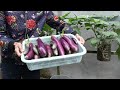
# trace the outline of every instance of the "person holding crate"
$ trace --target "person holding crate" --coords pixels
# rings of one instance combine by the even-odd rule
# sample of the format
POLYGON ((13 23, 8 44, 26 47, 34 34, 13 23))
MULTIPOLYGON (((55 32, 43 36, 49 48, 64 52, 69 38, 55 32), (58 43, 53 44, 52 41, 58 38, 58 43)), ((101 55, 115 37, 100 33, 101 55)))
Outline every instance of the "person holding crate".
POLYGON ((5 79, 40 79, 40 70, 31 71, 27 68, 26 64, 22 63, 20 59, 22 53, 24 52, 22 48, 22 44, 21 44, 23 40, 27 38, 26 33, 28 36, 29 37, 39 37, 39 35, 38 31, 41 31, 45 23, 49 25, 51 27, 59 31, 60 32, 62 32, 63 28, 65 31, 65 33, 70 33, 75 35, 79 41, 83 44, 85 43, 84 39, 78 34, 69 26, 68 27, 67 23, 61 20, 51 11, 0 11, 0 37, 1 53, 1 62, 2 78, 5 79))

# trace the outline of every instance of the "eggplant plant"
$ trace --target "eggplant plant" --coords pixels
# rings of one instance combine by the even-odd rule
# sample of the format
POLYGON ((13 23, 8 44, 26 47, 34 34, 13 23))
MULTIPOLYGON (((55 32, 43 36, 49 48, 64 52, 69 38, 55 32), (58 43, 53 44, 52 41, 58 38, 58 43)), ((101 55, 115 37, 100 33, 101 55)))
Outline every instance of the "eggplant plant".
POLYGON ((37 30, 37 31, 39 34, 39 36, 50 36, 54 34, 55 32, 55 30, 45 23, 45 25, 43 27, 42 31, 37 30))
POLYGON ((120 35, 119 31, 120 33, 120 29, 119 25, 120 26, 119 22, 115 22, 111 21, 110 22, 99 19, 97 19, 90 17, 91 18, 87 18, 87 21, 85 18, 85 22, 84 25, 87 31, 88 30, 92 30, 94 34, 94 37, 93 37, 89 39, 90 43, 93 47, 97 48, 97 59, 103 61, 109 61, 111 56, 111 45, 113 41, 116 41, 117 42, 119 46, 117 50, 116 51, 116 55, 117 53, 119 60, 120 58, 120 53, 119 55, 120 51, 119 49, 120 47, 120 35))
POLYGON ((80 31, 83 30, 91 30, 94 34, 94 36, 87 39, 86 41, 88 41, 93 47, 97 48, 97 59, 101 60, 102 61, 109 61, 111 56, 111 43, 114 41, 116 41, 119 47, 118 47, 116 51, 115 51, 118 56, 119 60, 120 58, 120 22, 118 21, 114 21, 119 17, 117 16, 110 16, 106 17, 92 16, 85 15, 81 16, 76 16, 75 14, 75 17, 70 17, 69 14, 71 13, 68 13, 64 14, 64 15, 60 17, 62 19, 70 25, 72 25, 70 26, 80 34, 80 31))

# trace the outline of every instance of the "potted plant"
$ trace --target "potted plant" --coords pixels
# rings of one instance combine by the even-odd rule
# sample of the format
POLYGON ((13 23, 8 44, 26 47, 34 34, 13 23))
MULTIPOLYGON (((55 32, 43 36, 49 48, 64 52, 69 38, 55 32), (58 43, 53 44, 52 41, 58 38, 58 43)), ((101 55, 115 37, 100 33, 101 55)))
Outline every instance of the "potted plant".
POLYGON ((66 22, 72 26, 73 26, 73 29, 79 31, 79 33, 81 29, 86 30, 92 30, 92 31, 94 34, 94 36, 90 38, 87 39, 93 47, 97 48, 97 59, 101 61, 110 61, 111 55, 111 44, 113 41, 117 41, 117 42, 119 46, 117 50, 116 49, 116 53, 120 59, 120 28, 118 27, 119 25, 120 27, 119 22, 109 22, 112 20, 116 18, 116 16, 111 17, 107 18, 109 17, 100 17, 84 16, 76 16, 75 14, 75 17, 69 17, 67 16, 71 13, 68 13, 66 14, 61 17, 60 18, 64 19, 66 22))
MULTIPOLYGON (((119 33, 120 29, 117 24, 120 24, 118 23, 105 21, 100 19, 97 19, 90 17, 86 19, 88 20, 86 21, 88 22, 84 23, 85 28, 88 30, 92 30, 94 33, 94 37, 90 38, 89 41, 90 39, 90 44, 96 48, 97 48, 97 59, 101 61, 110 61, 111 57, 111 44, 113 41, 117 41, 118 45, 120 44, 120 40, 119 33)), ((119 52, 120 54, 119 46, 118 49, 117 48, 116 53, 118 56, 119 58, 119 52)))

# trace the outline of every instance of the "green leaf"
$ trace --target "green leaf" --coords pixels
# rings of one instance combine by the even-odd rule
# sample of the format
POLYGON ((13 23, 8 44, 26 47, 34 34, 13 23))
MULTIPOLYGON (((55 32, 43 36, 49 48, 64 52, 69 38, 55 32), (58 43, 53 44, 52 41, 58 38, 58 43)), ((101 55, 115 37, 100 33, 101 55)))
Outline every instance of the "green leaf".
POLYGON ((105 21, 101 20, 98 21, 100 22, 95 22, 99 24, 109 25, 109 23, 105 21))
POLYGON ((47 24, 45 23, 44 27, 43 28, 44 31, 51 30, 51 27, 47 24))
MULTIPOLYGON (((52 28, 47 24, 45 22, 44 28, 43 26, 43 31, 45 31, 47 32, 47 35, 51 35, 53 32, 52 28)), ((43 32, 43 33, 44 33, 45 32, 43 32)))
POLYGON ((92 28, 89 26, 84 27, 87 29, 85 30, 90 30, 92 28))
POLYGON ((62 19, 64 19, 71 13, 69 12, 67 13, 62 16, 59 17, 62 19))
POLYGON ((95 23, 101 22, 100 21, 100 19, 93 19, 95 23))
POLYGON ((116 37, 115 39, 118 43, 120 46, 120 36, 116 37))
POLYGON ((93 47, 97 47, 97 46, 100 41, 101 40, 97 38, 93 38, 91 39, 90 40, 91 44, 93 47))
POLYGON ((88 22, 84 22, 85 27, 92 27, 92 24, 88 22))
POLYGON ((83 19, 78 19, 79 24, 80 23, 85 22, 85 20, 83 19))
POLYGON ((72 21, 73 26, 74 25, 77 25, 78 23, 78 21, 72 21))
POLYGON ((85 25, 86 30, 88 30, 92 28, 92 24, 88 23, 84 23, 85 25))
POLYGON ((87 26, 91 27, 93 25, 89 23, 85 23, 86 28, 87 26))
POLYGON ((120 61, 120 44, 117 50, 116 51, 117 56, 118 54, 118 58, 120 61))
POLYGON ((64 19, 65 22, 71 24, 70 20, 68 19, 64 19))
POLYGON ((116 29, 115 31, 118 35, 119 37, 120 35, 120 29, 116 29))
POLYGON ((103 31, 100 33, 105 36, 107 38, 114 38, 118 36, 116 32, 110 31, 105 31, 107 32, 103 31))
POLYGON ((97 27, 101 29, 102 29, 107 26, 103 24, 96 24, 95 27, 97 27))
POLYGON ((77 21, 73 18, 69 18, 69 23, 71 24, 75 24, 73 23, 77 21))
POLYGON ((80 15, 82 16, 78 16, 78 18, 85 19, 89 17, 89 15, 80 15))

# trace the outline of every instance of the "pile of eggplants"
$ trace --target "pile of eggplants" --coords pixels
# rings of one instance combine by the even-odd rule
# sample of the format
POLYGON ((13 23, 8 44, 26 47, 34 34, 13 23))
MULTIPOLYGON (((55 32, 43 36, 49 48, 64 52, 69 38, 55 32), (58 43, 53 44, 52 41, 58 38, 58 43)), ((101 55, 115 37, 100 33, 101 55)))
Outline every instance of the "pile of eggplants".
POLYGON ((66 35, 62 35, 59 39, 53 35, 52 34, 50 44, 48 44, 44 43, 39 37, 36 41, 37 43, 37 45, 34 45, 34 44, 30 42, 28 46, 28 50, 24 53, 26 61, 27 60, 29 60, 43 58, 47 57, 60 56, 70 54, 77 53, 79 51, 78 44, 76 40, 77 39, 71 38, 70 37, 66 35))

